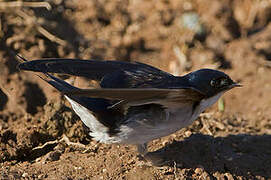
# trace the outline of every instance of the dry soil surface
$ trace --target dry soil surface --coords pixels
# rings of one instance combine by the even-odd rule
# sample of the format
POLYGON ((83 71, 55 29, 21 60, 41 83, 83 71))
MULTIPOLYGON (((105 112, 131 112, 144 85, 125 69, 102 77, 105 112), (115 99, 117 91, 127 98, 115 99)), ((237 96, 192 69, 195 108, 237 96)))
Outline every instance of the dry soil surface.
POLYGON ((34 7, 38 4, 28 3, 15 4, 5 0, 0 2, 0 179, 271 179, 271 47, 271 1, 267 0, 256 1, 252 0, 124 0, 94 0, 90 1, 78 0, 49 0, 37 5, 46 7, 34 7), (215 105, 207 111, 190 126, 171 135, 154 141, 149 144, 150 151, 157 153, 165 159, 165 165, 158 167, 146 164, 138 155, 133 146, 123 145, 107 145, 98 143, 86 135, 81 122, 61 95, 33 73, 18 71, 15 53, 19 53, 28 59, 61 57, 72 58, 110 60, 138 61, 153 65, 178 76, 197 69, 206 67, 218 69, 227 73, 235 80, 241 83, 243 87, 230 91, 215 105))

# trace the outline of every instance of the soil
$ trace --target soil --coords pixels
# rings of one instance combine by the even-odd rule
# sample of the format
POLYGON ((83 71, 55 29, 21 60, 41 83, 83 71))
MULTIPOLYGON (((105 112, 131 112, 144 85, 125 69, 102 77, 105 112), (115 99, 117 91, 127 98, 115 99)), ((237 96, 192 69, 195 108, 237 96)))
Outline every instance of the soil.
POLYGON ((258 1, 248 0, 151 0, 147 1, 139 0, 95 0, 91 1, 75 0, 48 0, 51 6, 49 10, 43 7, 30 7, 34 4, 10 5, 8 1, 0 2, 0 148, 0 179, 271 179, 271 50, 271 3, 267 0, 258 1), (86 135, 81 121, 73 112, 70 106, 59 93, 33 73, 18 71, 16 52, 30 60, 42 58, 72 58, 110 60, 139 61, 155 66, 176 75, 181 75, 197 69, 209 67, 223 71, 242 84, 243 88, 236 88, 225 94, 218 104, 209 109, 190 126, 171 135, 154 141, 149 144, 149 150, 159 154, 165 161, 165 165, 159 167, 147 164, 138 156, 135 147, 126 145, 112 145, 100 144, 86 135))

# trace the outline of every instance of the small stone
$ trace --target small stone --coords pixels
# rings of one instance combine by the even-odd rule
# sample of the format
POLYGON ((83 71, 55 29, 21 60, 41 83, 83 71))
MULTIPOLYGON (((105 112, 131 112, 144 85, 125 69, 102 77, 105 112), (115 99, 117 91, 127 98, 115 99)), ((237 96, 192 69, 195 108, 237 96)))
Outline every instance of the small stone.
POLYGON ((196 168, 195 171, 196 174, 199 174, 203 172, 203 169, 201 168, 196 168))
POLYGON ((192 132, 191 131, 187 131, 184 133, 186 137, 190 137, 192 134, 192 132))
POLYGON ((38 162, 43 158, 39 157, 35 159, 35 162, 38 162))
POLYGON ((216 122, 217 129, 218 127, 220 130, 224 130, 225 128, 224 124, 220 122, 216 122))
POLYGON ((37 178, 39 179, 42 179, 43 177, 43 175, 41 174, 40 175, 39 174, 37 178))
POLYGON ((183 15, 182 16, 178 18, 178 24, 180 27, 181 28, 185 28, 190 30, 199 35, 201 35, 205 34, 205 28, 202 23, 201 23, 199 14, 198 14, 195 12, 186 12, 188 13, 183 13, 183 15))
POLYGON ((208 173, 204 171, 199 177, 199 179, 205 179, 207 180, 211 179, 208 173))
POLYGON ((225 173, 224 175, 226 176, 228 180, 233 180, 234 179, 232 175, 229 173, 225 173))
POLYGON ((80 167, 76 167, 75 165, 74 169, 77 170, 81 170, 83 168, 79 166, 80 167))
POLYGON ((47 155, 46 160, 47 161, 56 161, 60 159, 61 153, 60 151, 54 151, 52 152, 51 152, 47 155))
POLYGON ((23 178, 28 177, 28 173, 24 172, 22 175, 22 177, 25 177, 23 178))
POLYGON ((169 144, 169 141, 168 140, 164 140, 162 143, 163 146, 165 146, 169 144))

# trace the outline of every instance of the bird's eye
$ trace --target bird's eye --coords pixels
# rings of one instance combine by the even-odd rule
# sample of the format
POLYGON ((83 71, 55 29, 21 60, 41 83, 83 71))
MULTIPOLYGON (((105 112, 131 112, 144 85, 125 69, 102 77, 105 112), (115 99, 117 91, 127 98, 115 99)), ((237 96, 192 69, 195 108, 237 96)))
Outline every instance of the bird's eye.
POLYGON ((216 83, 215 80, 211 80, 210 83, 210 85, 214 87, 215 85, 216 87, 216 83))

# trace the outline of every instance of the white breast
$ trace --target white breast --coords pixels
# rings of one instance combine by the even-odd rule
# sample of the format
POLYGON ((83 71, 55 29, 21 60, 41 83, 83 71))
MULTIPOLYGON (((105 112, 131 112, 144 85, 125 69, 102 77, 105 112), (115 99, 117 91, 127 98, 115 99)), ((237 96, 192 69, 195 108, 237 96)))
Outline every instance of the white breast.
POLYGON ((169 135, 191 124, 199 115, 201 113, 207 108, 214 104, 219 98, 223 93, 220 93, 213 97, 207 99, 203 99, 196 108, 193 110, 191 105, 182 105, 178 108, 175 107, 167 112, 168 114, 167 118, 162 121, 157 122, 156 118, 152 119, 146 119, 146 121, 156 121, 156 123, 144 123, 144 121, 131 120, 128 125, 124 125, 120 127, 121 133, 118 135, 122 137, 121 138, 123 143, 134 144, 142 144, 161 137, 169 135), (150 124, 155 124, 151 127, 150 124))
POLYGON ((221 97, 224 92, 221 92, 216 95, 206 99, 203 99, 200 103, 199 115, 201 113, 207 108, 211 106, 221 97))

